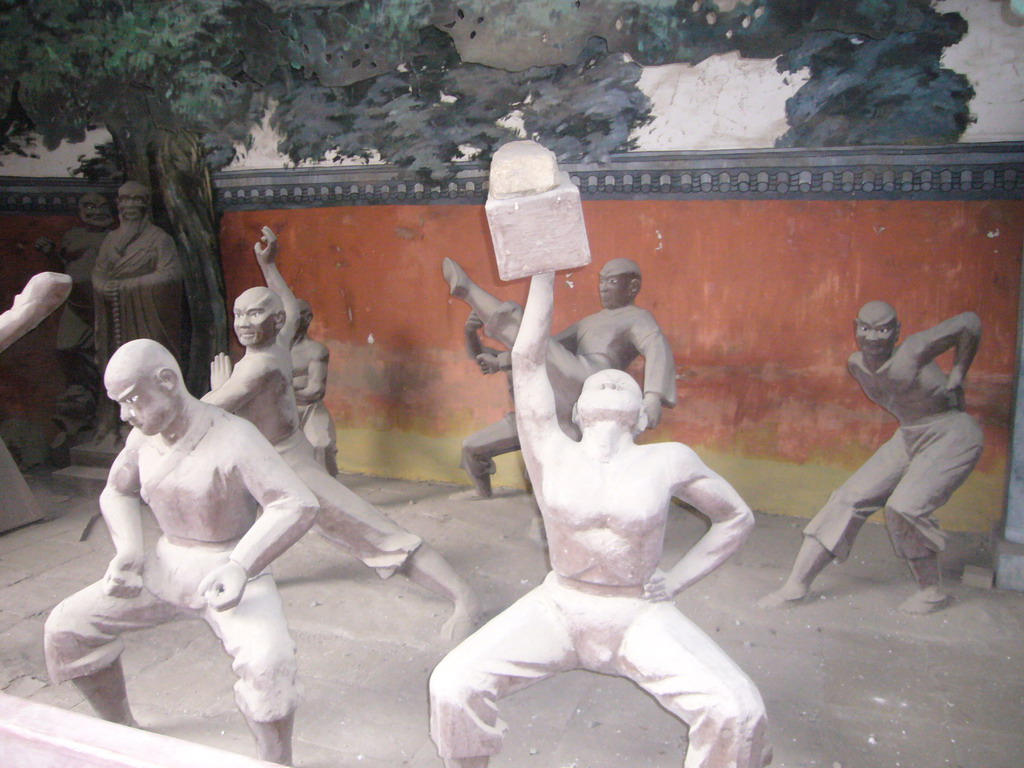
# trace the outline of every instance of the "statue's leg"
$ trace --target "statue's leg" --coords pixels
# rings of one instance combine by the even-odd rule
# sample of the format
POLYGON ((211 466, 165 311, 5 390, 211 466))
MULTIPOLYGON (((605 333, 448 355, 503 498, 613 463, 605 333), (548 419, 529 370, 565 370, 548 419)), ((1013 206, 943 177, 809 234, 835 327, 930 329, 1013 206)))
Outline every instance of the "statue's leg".
POLYGON ((255 740, 259 759, 269 762, 284 765, 292 765, 292 742, 294 722, 294 712, 284 718, 271 722, 259 722, 245 716, 247 725, 255 740))
POLYGON ((948 602, 948 596, 940 589, 941 576, 937 552, 942 548, 938 543, 924 534, 919 526, 911 519, 887 507, 885 513, 886 525, 894 550, 899 557, 905 560, 916 583, 917 591, 899 606, 900 611, 913 614, 927 614, 942 609, 948 602))
POLYGON ((232 659, 232 669, 239 678, 234 687, 236 702, 255 738, 259 759, 282 764, 291 764, 294 712, 300 701, 295 645, 289 634, 281 602, 272 576, 265 574, 249 582, 239 606, 227 611, 207 610, 204 615, 232 659))
POLYGON ((519 600, 457 646, 434 668, 429 683, 431 736, 447 767, 485 766, 487 757, 500 751, 506 727, 498 715, 497 700, 563 670, 575 668, 577 661, 571 637, 558 611, 546 594, 546 585, 541 585, 519 600))
POLYGON ((441 555, 424 543, 421 538, 399 526, 378 509, 328 474, 322 465, 317 463, 311 454, 296 452, 285 455, 288 463, 317 498, 321 508, 315 527, 316 531, 386 577, 401 568, 410 580, 452 601, 454 605, 453 615, 441 631, 449 636, 470 631, 476 622, 480 606, 475 592, 454 570, 441 555))
POLYGON ((756 687, 746 674, 699 628, 679 612, 670 602, 647 605, 625 633, 619 648, 618 670, 643 688, 689 727, 688 745, 683 768, 762 768, 772 760, 764 704, 756 687))
POLYGON ((462 442, 462 468, 470 475, 479 498, 492 498, 492 493, 490 477, 496 470, 493 457, 519 450, 520 447, 514 414, 507 414, 504 418, 474 433, 462 442))
POLYGON ((908 438, 913 440, 914 454, 906 474, 889 498, 886 507, 886 523, 896 555, 906 560, 917 585, 917 591, 898 607, 905 612, 918 614, 935 612, 948 604, 948 596, 941 590, 938 552, 945 549, 945 536, 932 516, 967 478, 980 457, 983 441, 981 430, 968 414, 955 412, 923 426, 907 429, 908 438))
POLYGON ((803 541, 787 579, 781 587, 760 600, 758 606, 768 609, 796 605, 808 595, 812 582, 828 563, 834 560, 842 562, 848 557, 854 541, 868 517, 884 506, 886 500, 897 486, 906 471, 909 459, 898 434, 880 448, 876 453, 830 496, 829 500, 804 529, 803 541))
POLYGON ((486 334, 511 349, 518 331, 518 320, 521 316, 521 309, 516 303, 500 300, 476 284, 453 259, 445 258, 442 265, 442 273, 449 286, 451 295, 464 300, 476 313, 484 323, 486 334))
POLYGON ((122 663, 119 657, 108 666, 93 673, 72 679, 73 683, 100 718, 112 722, 134 727, 138 727, 129 706, 122 663))
POLYGON ((450 600, 453 604, 452 614, 442 627, 441 634, 448 639, 460 641, 469 635, 479 623, 480 601, 472 587, 460 577, 444 557, 425 542, 412 553, 401 570, 413 582, 450 600))
POLYGON ((181 616, 180 610, 143 591, 137 598, 117 598, 106 595, 101 582, 97 582, 63 600, 47 618, 44 631, 44 652, 50 677, 56 684, 71 680, 101 718, 126 725, 136 725, 128 703, 124 674, 120 658, 123 648, 122 633, 160 624, 181 616))

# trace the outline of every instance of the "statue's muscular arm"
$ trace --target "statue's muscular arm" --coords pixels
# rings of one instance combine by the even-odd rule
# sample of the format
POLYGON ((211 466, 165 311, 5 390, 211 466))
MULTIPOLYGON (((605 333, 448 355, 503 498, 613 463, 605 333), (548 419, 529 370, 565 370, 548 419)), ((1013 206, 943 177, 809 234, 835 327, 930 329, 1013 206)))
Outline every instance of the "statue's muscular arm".
POLYGON ((295 331, 300 318, 300 309, 297 299, 277 267, 277 258, 279 250, 278 241, 273 231, 268 227, 263 227, 261 240, 254 244, 254 252, 268 288, 280 297, 285 311, 285 321, 277 336, 276 344, 283 349, 288 350, 295 335, 295 331))
POLYGON ((977 314, 970 312, 965 312, 942 322, 931 328, 908 337, 895 353, 898 358, 909 358, 917 369, 929 363, 948 349, 955 348, 954 362, 947 378, 946 388, 951 391, 960 389, 977 351, 981 336, 981 321, 977 314))
POLYGON ((511 353, 517 421, 523 456, 539 501, 543 502, 543 470, 553 454, 573 441, 566 437, 558 425, 554 395, 546 370, 547 348, 553 311, 554 272, 532 276, 528 298, 516 340, 511 353))
POLYGON ((672 495, 691 505, 710 519, 712 525, 690 550, 667 572, 656 571, 645 586, 645 597, 652 600, 670 599, 717 568, 738 550, 754 526, 753 512, 730 484, 707 467, 691 449, 678 443, 650 446, 658 451, 662 460, 670 462, 670 470, 677 478, 671 489, 672 495))
POLYGON ((109 530, 116 551, 103 578, 103 592, 114 597, 132 598, 140 594, 143 586, 142 571, 145 556, 142 524, 140 491, 141 485, 138 463, 138 448, 146 438, 136 431, 132 431, 127 438, 125 447, 116 458, 111 468, 106 485, 99 498, 101 511, 109 530))
MULTIPOLYGON (((316 402, 324 398, 326 390, 329 362, 329 351, 325 345, 310 341, 309 344, 314 344, 315 354, 311 356, 307 366, 306 375, 302 386, 294 389, 296 401, 302 405, 316 402)), ((297 382, 293 378, 293 385, 297 382)))

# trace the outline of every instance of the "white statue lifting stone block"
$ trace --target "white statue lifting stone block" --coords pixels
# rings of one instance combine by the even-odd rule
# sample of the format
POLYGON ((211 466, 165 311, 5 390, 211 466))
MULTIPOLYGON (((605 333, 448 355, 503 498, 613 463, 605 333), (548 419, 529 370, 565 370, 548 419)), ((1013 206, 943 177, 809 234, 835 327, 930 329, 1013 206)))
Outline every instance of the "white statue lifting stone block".
POLYGON ((513 280, 543 271, 553 271, 576 268, 588 265, 591 259, 584 223, 579 191, 565 172, 559 172, 553 153, 533 141, 516 141, 503 146, 494 154, 489 180, 489 193, 485 208, 500 276, 504 280, 513 280))
POLYGON ((548 355, 555 277, 545 260, 531 260, 532 246, 517 254, 525 270, 536 272, 511 354, 519 440, 546 531, 552 569, 543 582, 451 651, 436 667, 430 679, 431 733, 447 768, 484 768, 501 747, 506 728, 497 711, 497 700, 562 671, 583 669, 630 678, 689 727, 685 768, 763 768, 771 759, 764 706, 756 686, 714 642, 674 606, 671 599, 715 569, 738 550, 754 525, 753 514, 733 488, 705 465, 690 448, 679 443, 634 444, 647 419, 640 387, 626 372, 605 369, 586 378, 573 415, 583 435, 578 443, 560 429, 548 355), (704 514, 712 524, 688 552, 666 572, 659 568, 672 498, 679 498, 704 514))

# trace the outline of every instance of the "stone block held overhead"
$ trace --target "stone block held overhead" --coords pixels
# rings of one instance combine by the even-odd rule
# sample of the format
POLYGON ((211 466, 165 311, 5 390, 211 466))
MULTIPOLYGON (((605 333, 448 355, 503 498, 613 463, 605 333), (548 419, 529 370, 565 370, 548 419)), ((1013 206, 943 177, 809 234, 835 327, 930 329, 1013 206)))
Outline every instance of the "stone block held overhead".
POLYGON ((553 153, 533 141, 517 141, 503 146, 494 154, 490 174, 488 199, 485 207, 500 276, 504 280, 512 280, 539 273, 583 267, 591 262, 579 192, 567 173, 559 171, 553 153))

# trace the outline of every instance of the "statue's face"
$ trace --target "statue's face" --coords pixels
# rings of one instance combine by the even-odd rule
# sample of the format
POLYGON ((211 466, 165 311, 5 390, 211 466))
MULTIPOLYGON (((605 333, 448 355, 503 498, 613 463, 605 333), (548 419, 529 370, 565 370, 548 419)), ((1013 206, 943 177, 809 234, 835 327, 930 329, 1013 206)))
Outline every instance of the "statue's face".
POLYGON ((599 293, 602 306, 606 309, 615 309, 626 306, 632 303, 639 290, 639 278, 635 275, 625 273, 609 274, 601 273, 599 281, 599 293))
POLYGON ((268 296, 250 289, 236 300, 234 308, 234 329, 239 342, 244 347, 261 348, 273 344, 283 323, 283 310, 276 310, 268 296))
POLYGON ((872 323, 859 318, 855 322, 855 335, 858 346, 863 354, 872 357, 882 357, 887 358, 892 355, 898 338, 899 325, 894 318, 888 322, 872 323))
POLYGON ((642 393, 636 381, 627 373, 613 369, 607 369, 593 374, 586 379, 576 406, 576 415, 579 425, 584 428, 590 423, 601 421, 616 421, 633 431, 643 405, 642 393))
POLYGON ((78 209, 80 218, 87 227, 98 230, 108 229, 113 223, 113 218, 110 206, 107 200, 98 194, 85 194, 80 201, 78 209))
POLYGON ((119 192, 117 199, 117 207, 120 218, 124 221, 138 221, 145 217, 148 210, 150 200, 149 195, 140 191, 131 191, 127 192, 119 192))
POLYGON ((117 403, 120 409, 120 419, 149 436, 159 434, 170 426, 176 414, 176 405, 170 391, 161 386, 155 376, 140 376, 136 378, 116 378, 106 383, 108 396, 117 403))

